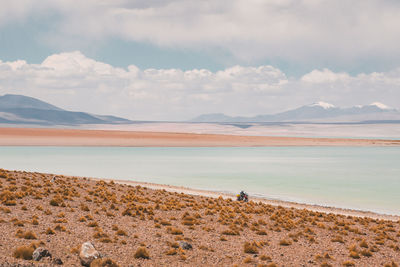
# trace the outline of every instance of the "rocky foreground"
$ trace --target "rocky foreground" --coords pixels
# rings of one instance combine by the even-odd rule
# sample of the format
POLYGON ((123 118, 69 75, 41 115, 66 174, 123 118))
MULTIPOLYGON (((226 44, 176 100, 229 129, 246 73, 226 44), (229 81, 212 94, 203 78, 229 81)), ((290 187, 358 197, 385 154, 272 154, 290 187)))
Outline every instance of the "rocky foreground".
POLYGON ((279 207, 256 202, 242 203, 228 199, 203 197, 144 188, 90 179, 35 173, 0 170, 0 266, 182 266, 397 266, 400 262, 400 222, 354 217, 279 207))

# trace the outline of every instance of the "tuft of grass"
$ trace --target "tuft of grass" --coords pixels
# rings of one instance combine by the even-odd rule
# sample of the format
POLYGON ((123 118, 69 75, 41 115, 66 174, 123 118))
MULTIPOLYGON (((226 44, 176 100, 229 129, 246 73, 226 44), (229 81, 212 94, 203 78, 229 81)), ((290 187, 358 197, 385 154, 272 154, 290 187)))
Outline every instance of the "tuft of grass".
POLYGON ((88 227, 98 227, 98 223, 95 221, 94 222, 90 222, 88 225, 88 227))
POLYGON ((264 255, 261 255, 260 258, 260 260, 264 261, 268 261, 266 260, 271 261, 272 259, 272 258, 268 256, 264 255))
POLYGON ((230 229, 222 231, 222 234, 225 235, 239 235, 239 232, 237 231, 231 230, 233 229, 230 229))
POLYGON ((105 243, 111 243, 112 241, 110 238, 106 237, 103 238, 102 239, 101 237, 100 242, 105 243))
POLYGON ((253 254, 257 254, 258 252, 257 246, 253 243, 245 242, 244 247, 244 252, 246 253, 253 254))
POLYGON ((360 243, 360 247, 364 248, 368 248, 369 247, 366 241, 364 240, 363 239, 360 243))
POLYGON ((56 225, 54 229, 58 231, 62 231, 65 232, 66 230, 66 228, 62 225, 58 225, 60 224, 56 225))
POLYGON ((253 261, 253 259, 249 256, 250 257, 246 257, 243 262, 247 264, 250 263, 254 262, 253 261))
POLYGON ((150 256, 146 248, 144 247, 139 247, 136 251, 134 255, 134 258, 138 259, 140 258, 145 259, 149 259, 150 257, 150 256))
POLYGON ((46 233, 48 235, 54 235, 55 234, 54 230, 50 229, 52 228, 47 228, 46 233))
POLYGON ((332 242, 344 243, 344 241, 342 237, 341 236, 337 236, 331 239, 332 242))
POLYGON ((20 259, 28 260, 32 260, 32 255, 34 251, 35 248, 32 246, 22 246, 17 248, 16 248, 13 253, 13 257, 20 259))
POLYGON ((177 250, 173 248, 172 248, 165 253, 167 255, 176 255, 177 254, 177 250))
POLYGON ((291 245, 291 242, 287 240, 284 239, 280 241, 279 244, 279 245, 283 246, 287 246, 291 245))
POLYGON ((101 258, 93 260, 91 264, 90 263, 90 267, 119 267, 119 265, 111 259, 109 258, 101 258))
POLYGON ((32 231, 28 231, 24 233, 23 237, 26 239, 30 240, 37 239, 37 236, 32 231))
POLYGON ((118 229, 120 230, 117 230, 116 234, 120 236, 127 236, 127 235, 126 231, 122 230, 123 229, 118 229))
POLYGON ((398 265, 393 261, 390 263, 388 263, 383 266, 385 267, 398 267, 398 265))
POLYGON ((360 257, 358 252, 356 251, 350 251, 350 252, 349 256, 354 259, 359 259, 360 257))
POLYGON ((355 266, 355 263, 351 261, 346 261, 342 263, 343 266, 350 267, 355 266))
POLYGON ((50 200, 50 205, 53 206, 61 206, 62 202, 63 201, 59 198, 54 198, 50 200))
POLYGON ((362 253, 360 254, 366 257, 371 257, 372 256, 372 252, 371 254, 370 250, 363 250, 359 253, 362 253))
POLYGON ((167 230, 168 233, 175 235, 182 235, 183 233, 180 229, 173 227, 168 227, 167 230))

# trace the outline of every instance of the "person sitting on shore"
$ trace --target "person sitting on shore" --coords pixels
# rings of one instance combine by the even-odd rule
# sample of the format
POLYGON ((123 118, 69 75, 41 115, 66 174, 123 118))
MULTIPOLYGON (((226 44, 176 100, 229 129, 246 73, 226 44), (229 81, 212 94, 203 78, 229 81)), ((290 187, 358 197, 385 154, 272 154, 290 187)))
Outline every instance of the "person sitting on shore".
POLYGON ((248 194, 243 191, 241 191, 237 196, 237 200, 240 201, 248 202, 248 194))

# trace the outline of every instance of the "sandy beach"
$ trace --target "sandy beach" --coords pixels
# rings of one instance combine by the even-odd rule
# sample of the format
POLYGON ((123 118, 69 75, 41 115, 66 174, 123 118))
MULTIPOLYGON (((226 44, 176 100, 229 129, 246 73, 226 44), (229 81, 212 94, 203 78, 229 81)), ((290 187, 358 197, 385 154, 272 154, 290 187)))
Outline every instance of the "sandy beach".
POLYGON ((53 266, 61 263, 65 266, 82 266, 82 244, 90 240, 101 259, 92 262, 91 266, 268 266, 394 266, 400 262, 400 221, 364 217, 314 211, 310 209, 294 208, 272 205, 260 201, 238 202, 229 198, 204 196, 191 190, 188 195, 177 188, 159 186, 154 189, 111 181, 78 177, 56 176, 49 174, 0 170, 1 193, 0 262, 5 266, 53 266), (32 261, 32 252, 39 247, 49 250, 51 257, 44 257, 38 261, 32 261))
POLYGON ((86 130, 64 129, 15 128, 0 128, 0 145, 6 146, 119 146, 158 147, 176 146, 177 147, 205 147, 209 146, 218 147, 263 146, 400 146, 400 140, 362 139, 336 138, 317 138, 283 137, 247 136, 212 134, 176 133, 150 132, 121 131, 111 130, 86 130))

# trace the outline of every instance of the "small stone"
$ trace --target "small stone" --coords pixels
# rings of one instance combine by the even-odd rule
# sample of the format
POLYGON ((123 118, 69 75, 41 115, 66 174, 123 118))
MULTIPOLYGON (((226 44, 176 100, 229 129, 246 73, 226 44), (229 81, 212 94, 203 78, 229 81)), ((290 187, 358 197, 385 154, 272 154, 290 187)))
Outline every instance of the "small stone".
POLYGON ((93 260, 101 257, 100 253, 95 249, 94 245, 90 242, 86 242, 82 244, 79 255, 81 263, 84 266, 90 266, 90 265, 93 260))
POLYGON ((55 258, 53 261, 54 264, 59 265, 63 265, 63 263, 61 259, 59 258, 55 258))
POLYGON ((35 250, 32 255, 32 259, 35 261, 39 261, 44 257, 51 257, 51 253, 48 250, 41 247, 40 247, 36 249, 35 250))
POLYGON ((179 246, 183 249, 187 250, 192 249, 192 245, 189 243, 184 241, 180 241, 179 244, 179 246))

